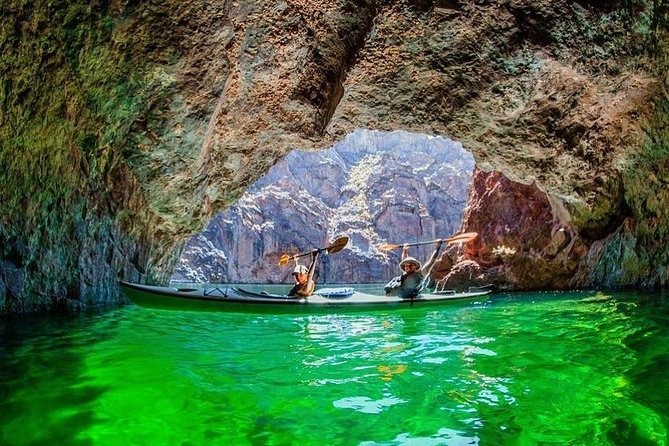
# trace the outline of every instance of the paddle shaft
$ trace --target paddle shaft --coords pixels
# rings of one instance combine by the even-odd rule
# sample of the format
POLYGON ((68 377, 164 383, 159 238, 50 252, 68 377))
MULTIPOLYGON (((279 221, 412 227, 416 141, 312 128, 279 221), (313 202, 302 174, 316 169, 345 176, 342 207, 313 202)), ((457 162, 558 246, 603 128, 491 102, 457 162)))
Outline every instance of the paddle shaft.
POLYGON ((392 250, 402 248, 405 246, 407 247, 425 245, 432 244, 440 241, 448 244, 462 242, 468 242, 473 240, 479 235, 476 233, 464 233, 449 238, 438 240, 440 239, 429 241, 421 242, 417 242, 402 244, 396 244, 382 245, 381 248, 382 251, 392 250))
MULTIPOLYGON (((307 256, 312 254, 313 250, 311 251, 294 255, 290 258, 297 258, 307 256)), ((322 248, 316 249, 314 250, 318 253, 324 252, 322 251, 326 251, 331 247, 326 247, 322 248)))
MULTIPOLYGON (((336 240, 329 246, 317 249, 315 251, 319 253, 326 251, 331 254, 338 252, 344 248, 348 243, 349 239, 346 235, 336 240)), ((279 263, 281 265, 285 265, 291 259, 296 259, 300 257, 311 255, 314 250, 307 252, 291 255, 285 254, 281 256, 279 263)))
POLYGON ((446 242, 448 243, 448 239, 443 239, 439 240, 435 240, 423 242, 418 242, 408 243, 400 245, 399 244, 395 245, 388 245, 384 246, 385 250, 392 250, 402 248, 406 246, 407 247, 419 246, 424 245, 433 244, 439 241, 446 242))
MULTIPOLYGON (((417 246, 432 244, 436 243, 439 240, 434 240, 432 241, 422 242, 406 243, 408 244, 397 245, 398 247, 399 248, 417 246)), ((447 242, 447 239, 441 239, 442 242, 447 242)))

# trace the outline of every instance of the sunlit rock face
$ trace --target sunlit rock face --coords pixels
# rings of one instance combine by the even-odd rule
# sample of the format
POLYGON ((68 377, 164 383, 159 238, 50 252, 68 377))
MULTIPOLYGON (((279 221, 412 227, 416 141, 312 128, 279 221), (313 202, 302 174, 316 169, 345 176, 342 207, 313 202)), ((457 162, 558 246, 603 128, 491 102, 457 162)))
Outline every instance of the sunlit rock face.
POLYGON ((357 128, 410 131, 450 137, 471 150, 483 171, 499 171, 511 180, 534 185, 557 201, 570 230, 591 243, 582 282, 606 286, 663 285, 669 276, 667 158, 669 112, 666 4, 652 1, 573 2, 540 0, 436 1, 298 1, 80 2, 2 2, 0 36, 2 42, 0 140, 0 312, 51 307, 61 302, 94 304, 119 300, 117 280, 166 281, 183 238, 201 229, 214 214, 234 203, 245 190, 291 150, 327 148, 357 128))
MULTIPOLYGON (((291 153, 271 169, 267 175, 254 184, 234 206, 216 217, 205 231, 187 243, 172 279, 199 282, 286 282, 295 264, 291 261, 286 267, 278 267, 278 260, 282 253, 297 253, 324 246, 343 234, 350 237, 349 245, 341 252, 320 258, 317 276, 319 282, 381 282, 398 274, 399 250, 388 254, 378 250, 380 244, 430 240, 451 236, 460 226, 474 164, 473 157, 458 144, 446 139, 400 132, 356 131, 329 150, 309 153, 297 151, 291 153)), ((426 255, 419 247, 411 254, 426 255)))
POLYGON ((476 168, 463 221, 463 231, 479 233, 478 239, 463 246, 454 246, 436 267, 434 277, 440 286, 457 289, 469 286, 493 284, 502 289, 568 289, 581 285, 575 278, 578 268, 586 268, 584 254, 589 251, 586 242, 561 219, 560 210, 555 208, 548 196, 534 185, 525 185, 511 181, 499 172, 485 172, 476 168))

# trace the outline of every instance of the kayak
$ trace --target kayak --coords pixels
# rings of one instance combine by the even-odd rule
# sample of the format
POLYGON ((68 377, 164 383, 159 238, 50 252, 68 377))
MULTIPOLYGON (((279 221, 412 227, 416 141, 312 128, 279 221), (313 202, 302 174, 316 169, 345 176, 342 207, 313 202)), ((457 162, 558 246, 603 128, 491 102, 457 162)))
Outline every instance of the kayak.
POLYGON ((480 300, 487 298, 492 290, 486 288, 472 289, 466 292, 447 291, 436 294, 421 294, 414 298, 404 299, 400 297, 368 294, 357 291, 353 288, 325 288, 315 291, 313 295, 306 298, 302 298, 264 292, 255 292, 232 286, 216 286, 212 285, 201 288, 179 288, 142 285, 120 281, 120 286, 125 295, 134 303, 145 308, 184 310, 211 311, 282 313, 319 312, 337 310, 369 310, 407 308, 413 306, 421 306, 480 300))

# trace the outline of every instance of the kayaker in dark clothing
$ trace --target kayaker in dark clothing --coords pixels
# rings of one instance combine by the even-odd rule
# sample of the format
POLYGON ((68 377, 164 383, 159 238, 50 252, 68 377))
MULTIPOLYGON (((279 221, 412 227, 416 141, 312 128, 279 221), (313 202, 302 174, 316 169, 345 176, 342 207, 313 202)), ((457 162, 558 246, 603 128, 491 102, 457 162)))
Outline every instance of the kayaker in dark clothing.
POLYGON ((319 253, 316 249, 311 252, 312 260, 310 265, 308 268, 303 265, 296 265, 296 266, 292 274, 295 278, 295 284, 288 294, 289 296, 302 297, 308 297, 314 292, 315 286, 313 279, 316 261, 319 253))
POLYGON ((408 256, 409 245, 403 245, 402 260, 399 264, 399 268, 403 271, 403 275, 393 278, 385 287, 386 296, 399 296, 403 298, 412 298, 417 296, 421 289, 424 278, 429 274, 439 254, 443 241, 438 239, 435 243, 435 251, 425 265, 421 269, 421 264, 417 259, 408 256))

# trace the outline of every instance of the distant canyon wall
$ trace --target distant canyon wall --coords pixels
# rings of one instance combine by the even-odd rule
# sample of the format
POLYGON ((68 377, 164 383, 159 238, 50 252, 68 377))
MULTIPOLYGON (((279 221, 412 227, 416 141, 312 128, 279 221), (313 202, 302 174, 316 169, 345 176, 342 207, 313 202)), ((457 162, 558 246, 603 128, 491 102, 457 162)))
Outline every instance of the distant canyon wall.
MULTIPOLYGON (((283 253, 293 254, 325 246, 339 236, 349 235, 349 245, 342 251, 331 256, 320 255, 316 278, 321 283, 381 282, 398 275, 399 250, 384 254, 378 248, 381 244, 432 240, 451 236, 460 229, 474 164, 473 156, 459 144, 446 139, 401 132, 356 131, 328 150, 310 153, 299 151, 292 152, 252 186, 235 205, 215 217, 205 231, 187 242, 173 276, 174 280, 197 282, 264 282, 277 283, 288 282, 295 263, 291 261, 284 267, 279 267, 278 260, 283 253)), ((412 254, 422 257, 430 254, 422 248, 413 248, 412 254)), ((308 264, 309 256, 299 261, 308 264)))
POLYGON ((575 234, 588 250, 570 252, 583 256, 582 282, 596 286, 665 286, 669 261, 669 162, 669 61, 667 2, 650 1, 446 0, 304 2, 299 0, 230 2, 190 1, 1 2, 0 50, 0 312, 79 307, 122 300, 116 280, 166 283, 185 238, 201 230, 213 215, 235 203, 246 189, 293 149, 325 149, 357 128, 442 135, 464 143, 483 172, 499 172, 510 180, 535 187, 546 196, 566 233, 575 234))

